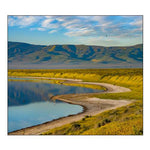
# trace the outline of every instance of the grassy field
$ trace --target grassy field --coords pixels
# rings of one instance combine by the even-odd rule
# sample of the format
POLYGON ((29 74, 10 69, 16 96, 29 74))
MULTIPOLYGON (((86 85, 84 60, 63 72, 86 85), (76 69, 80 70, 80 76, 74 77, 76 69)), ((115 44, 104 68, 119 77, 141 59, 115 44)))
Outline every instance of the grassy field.
POLYGON ((9 70, 8 73, 9 76, 26 76, 43 77, 66 78, 81 79, 88 82, 104 82, 126 87, 131 89, 131 92, 121 93, 115 93, 97 94, 96 97, 107 99, 126 99, 131 100, 133 99, 137 101, 127 106, 122 107, 117 109, 104 112, 95 116, 87 116, 80 121, 65 125, 51 130, 45 133, 44 134, 73 135, 130 135, 139 135, 143 134, 143 69, 75 69, 63 70, 59 69, 57 70, 9 70))

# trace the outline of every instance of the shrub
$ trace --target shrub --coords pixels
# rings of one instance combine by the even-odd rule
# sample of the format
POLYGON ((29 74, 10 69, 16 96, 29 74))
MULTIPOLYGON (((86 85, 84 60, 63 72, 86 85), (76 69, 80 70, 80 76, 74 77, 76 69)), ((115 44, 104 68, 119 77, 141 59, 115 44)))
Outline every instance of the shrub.
POLYGON ((75 123, 71 126, 76 129, 80 129, 81 125, 79 123, 75 123))

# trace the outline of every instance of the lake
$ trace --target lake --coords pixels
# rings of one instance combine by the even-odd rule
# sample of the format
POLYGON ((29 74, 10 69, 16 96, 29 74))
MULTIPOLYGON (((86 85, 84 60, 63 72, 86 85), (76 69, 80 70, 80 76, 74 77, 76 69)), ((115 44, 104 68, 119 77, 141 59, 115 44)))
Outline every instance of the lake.
POLYGON ((50 96, 57 95, 65 94, 82 93, 89 93, 100 92, 100 90, 74 86, 68 86, 60 84, 54 84, 49 81, 45 80, 30 79, 20 78, 8 78, 14 80, 8 81, 8 132, 10 132, 24 128, 40 124, 49 121, 70 115, 76 114, 81 112, 83 111, 83 107, 82 106, 70 104, 62 101, 56 100, 54 101, 50 99, 50 96))

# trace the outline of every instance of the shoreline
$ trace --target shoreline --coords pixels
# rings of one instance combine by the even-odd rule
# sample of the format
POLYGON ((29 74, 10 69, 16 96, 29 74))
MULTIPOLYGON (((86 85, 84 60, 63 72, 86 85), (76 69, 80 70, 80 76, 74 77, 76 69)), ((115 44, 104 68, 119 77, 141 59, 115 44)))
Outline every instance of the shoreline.
POLYGON ((106 90, 102 92, 98 93, 90 93, 74 94, 70 94, 53 96, 52 99, 54 100, 56 99, 69 103, 82 106, 83 107, 83 111, 77 114, 70 115, 65 117, 63 117, 37 125, 25 128, 11 132, 8 133, 8 135, 37 135, 42 134, 42 133, 54 128, 57 127, 77 121, 81 120, 83 118, 88 115, 88 116, 92 116, 98 114, 107 110, 115 109, 129 104, 133 102, 133 100, 118 100, 106 99, 102 99, 94 97, 94 94, 112 93, 116 93, 127 92, 131 91, 131 90, 127 88, 114 85, 106 83, 90 82, 82 82, 82 80, 74 79, 57 78, 39 77, 18 77, 21 78, 45 79, 54 80, 62 80, 66 83, 88 84, 94 85, 98 85, 104 87, 106 90), (93 96, 92 98, 88 96, 93 96))

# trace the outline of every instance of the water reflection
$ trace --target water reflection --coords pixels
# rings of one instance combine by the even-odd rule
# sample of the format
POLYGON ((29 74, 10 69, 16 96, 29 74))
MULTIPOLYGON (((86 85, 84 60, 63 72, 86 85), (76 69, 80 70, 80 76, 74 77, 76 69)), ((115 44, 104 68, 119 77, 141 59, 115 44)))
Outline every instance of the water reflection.
POLYGON ((63 85, 53 84, 42 82, 30 82, 28 79, 27 82, 17 81, 9 81, 8 84, 8 132, 14 131, 23 128, 39 124, 55 119, 73 114, 75 114, 81 112, 83 108, 81 106, 69 104, 61 101, 57 100, 54 102, 50 100, 49 95, 58 95, 63 94, 78 93, 82 93, 97 92, 100 90, 96 90, 87 88, 71 86, 67 86, 63 85))
MULTIPOLYGON (((95 92, 99 92, 99 90, 96 90, 88 88, 79 87, 71 86, 67 86, 63 85, 46 83, 40 82, 29 82, 13 81, 9 81, 8 84, 8 106, 14 106, 23 105, 35 102, 45 101, 49 101, 50 100, 50 96, 55 95, 65 94, 78 93, 84 93, 95 92)), ((56 102, 60 102, 62 101, 58 101, 56 102)))

